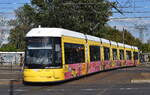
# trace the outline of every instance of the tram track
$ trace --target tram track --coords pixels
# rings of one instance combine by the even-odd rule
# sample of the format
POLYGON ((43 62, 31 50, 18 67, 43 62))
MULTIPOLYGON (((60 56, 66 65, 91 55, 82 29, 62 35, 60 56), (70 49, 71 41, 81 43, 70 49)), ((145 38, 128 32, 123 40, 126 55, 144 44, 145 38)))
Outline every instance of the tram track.
MULTIPOLYGON (((60 89, 58 86, 62 86, 69 87, 68 90, 68 91, 72 89, 72 88, 75 89, 79 89, 81 87, 80 84, 81 81, 85 81, 86 82, 82 83, 82 87, 85 89, 80 89, 81 91, 84 90, 86 91, 87 89, 88 91, 87 86, 88 84, 89 89, 92 88, 96 88, 96 86, 90 85, 94 82, 91 82, 97 79, 97 77, 94 77, 98 75, 98 74, 102 74, 101 76, 101 80, 99 77, 99 81, 105 80, 105 78, 113 76, 113 71, 111 70, 112 71, 101 72, 86 76, 83 77, 78 80, 75 79, 68 81, 58 84, 52 84, 54 85, 48 84, 49 85, 40 84, 25 86, 28 87, 35 87, 37 88, 31 88, 30 90, 26 91, 22 94, 23 90, 21 93, 15 94, 18 95, 27 95, 38 91, 38 92, 42 91, 46 89, 49 89, 50 92, 50 90, 53 91, 57 91, 55 90, 62 91, 63 91, 61 87, 60 89), (37 86, 42 86, 40 87, 36 87, 37 86), (92 78, 93 77, 95 78, 92 78)), ((66 88, 65 91, 67 90, 66 88)))
MULTIPOLYGON (((146 84, 142 82, 140 83, 131 83, 131 80, 135 80, 139 79, 141 80, 150 79, 149 75, 150 73, 150 71, 148 74, 148 68, 141 67, 137 66, 139 67, 126 68, 113 70, 102 72, 97 73, 84 77, 80 78, 79 80, 75 80, 69 81, 62 83, 54 85, 55 84, 51 85, 44 85, 38 84, 40 85, 34 85, 24 86, 21 81, 17 82, 14 82, 14 95, 54 95, 63 95, 61 94, 67 95, 71 95, 69 94, 76 95, 86 95, 90 94, 95 95, 105 95, 107 92, 107 95, 109 95, 110 92, 115 94, 116 95, 120 95, 116 93, 129 93, 135 91, 134 93, 138 92, 139 93, 148 93, 150 90, 149 91, 150 86, 149 83, 146 84), (140 69, 143 72, 139 72, 140 69), (146 72, 143 71, 145 70, 146 72), (121 72, 124 71, 126 72, 121 72), (142 92, 145 91, 147 92, 142 92)), ((0 92, 2 91, 6 93, 6 88, 8 93, 3 95, 8 95, 9 91, 9 86, 1 84, 0 85, 7 86, 4 90, 1 90, 0 88, 0 92)), ((146 94, 144 95, 148 95, 150 94, 146 94)))

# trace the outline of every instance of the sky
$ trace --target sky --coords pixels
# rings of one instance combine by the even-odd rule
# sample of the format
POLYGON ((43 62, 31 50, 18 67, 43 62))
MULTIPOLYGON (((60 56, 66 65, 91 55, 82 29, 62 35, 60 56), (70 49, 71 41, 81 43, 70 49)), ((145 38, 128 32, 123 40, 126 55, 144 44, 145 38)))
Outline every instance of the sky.
MULTIPOLYGON (((115 26, 118 28, 116 29, 122 30, 124 28, 128 30, 130 32, 136 37, 140 37, 141 35, 139 34, 140 30, 139 28, 143 28, 144 26, 143 33, 143 39, 144 41, 142 42, 147 42, 148 39, 150 39, 150 27, 149 29, 150 23, 150 0, 109 0, 112 1, 116 1, 120 2, 118 4, 119 9, 123 11, 123 15, 118 13, 113 13, 113 17, 112 15, 111 19, 108 23, 109 25, 113 27, 115 26)), ((117 11, 113 9, 113 12, 115 12, 117 11)))
POLYGON ((0 15, 5 16, 7 18, 14 18, 15 17, 14 10, 16 10, 19 6, 20 8, 23 4, 27 3, 30 3, 30 0, 0 0, 0 15))
MULTIPOLYGON (((144 42, 146 42, 146 40, 150 39, 150 27, 149 29, 150 23, 150 0, 108 0, 111 1, 116 1, 118 2, 118 6, 121 11, 123 11, 123 15, 119 13, 118 12, 117 14, 115 9, 111 10, 113 11, 113 16, 110 17, 110 22, 109 20, 108 24, 113 27, 116 26, 117 29, 122 30, 123 28, 128 30, 130 32, 136 37, 140 37, 140 33, 139 35, 140 30, 137 28, 145 27, 145 29, 143 29, 144 35, 144 42)), ((15 18, 14 10, 26 3, 30 3, 30 0, 0 0, 0 15, 1 15, 9 19, 14 18, 15 18)))

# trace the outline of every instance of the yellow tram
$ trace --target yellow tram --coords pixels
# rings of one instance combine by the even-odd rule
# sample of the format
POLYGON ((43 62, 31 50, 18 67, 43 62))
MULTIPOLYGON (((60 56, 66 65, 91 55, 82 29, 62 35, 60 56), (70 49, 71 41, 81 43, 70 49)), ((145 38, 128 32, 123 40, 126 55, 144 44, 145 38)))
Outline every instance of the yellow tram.
POLYGON ((42 82, 40 83, 51 82, 59 82, 86 75, 92 73, 98 72, 104 70, 122 67, 129 66, 135 66, 139 63, 139 59, 138 54, 139 50, 137 47, 123 44, 112 41, 105 39, 92 36, 65 29, 59 28, 35 28, 33 29, 27 33, 26 38, 26 44, 25 61, 23 73, 23 81, 26 82, 37 83, 42 82))

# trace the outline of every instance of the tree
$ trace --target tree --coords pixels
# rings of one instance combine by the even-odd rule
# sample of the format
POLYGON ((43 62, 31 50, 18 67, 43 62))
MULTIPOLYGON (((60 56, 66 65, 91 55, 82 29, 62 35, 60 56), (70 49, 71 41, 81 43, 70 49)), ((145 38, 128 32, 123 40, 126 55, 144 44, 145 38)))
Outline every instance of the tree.
POLYGON ((6 30, 6 26, 8 26, 8 21, 5 17, 1 16, 0 17, 0 48, 2 46, 4 42, 7 38, 5 35, 8 33, 8 29, 7 31, 8 27, 6 30))
POLYGON ((109 27, 111 26, 106 26, 106 25, 100 29, 95 35, 96 36, 110 40, 118 42, 122 42, 122 35, 120 31, 116 29, 109 27))
POLYGON ((93 34, 101 29, 102 26, 108 21, 108 17, 111 16, 111 3, 106 0, 31 0, 31 5, 26 4, 16 12, 18 14, 19 12, 22 13, 21 15, 17 15, 19 19, 20 22, 25 23, 26 23, 32 27, 36 27, 39 25, 41 25, 43 27, 57 27, 64 28, 80 32, 89 34, 93 34))
POLYGON ((141 47, 143 53, 145 53, 150 52, 150 44, 143 44, 141 47))
POLYGON ((0 17, 0 26, 4 26, 7 25, 8 21, 5 17, 1 16, 0 17))
POLYGON ((17 26, 13 29, 11 31, 9 39, 10 43, 9 44, 15 45, 16 49, 24 49, 25 47, 25 37, 26 31, 28 28, 28 27, 24 25, 19 25, 21 26, 17 26))
POLYGON ((24 40, 23 40, 25 35, 30 29, 34 27, 38 27, 38 25, 41 25, 43 27, 55 27, 68 29, 84 33, 93 35, 97 32, 105 25, 108 20, 108 17, 112 15, 111 8, 113 7, 111 7, 113 3, 112 3, 107 0, 31 0, 31 6, 30 4, 26 4, 22 7, 16 10, 16 14, 17 18, 16 21, 17 23, 15 28, 13 29, 12 30, 10 36, 10 44, 14 44, 17 49, 19 48, 24 49, 24 40))
MULTIPOLYGON (((107 0, 31 0, 31 4, 26 4, 22 7, 16 10, 16 14, 17 18, 15 22, 16 26, 11 32, 9 40, 10 40, 10 45, 15 45, 13 46, 17 49, 22 49, 22 51, 25 47, 25 44, 24 39, 26 33, 32 28, 37 27, 40 25, 43 27, 55 27, 68 29, 72 30, 86 34, 92 35, 110 40, 116 41, 118 42, 122 42, 122 35, 123 31, 120 31, 116 29, 114 29, 106 25, 106 24, 109 19, 108 19, 112 14, 111 9, 113 5, 114 7, 116 3, 110 2, 107 0)), ((125 36, 125 44, 134 45, 141 45, 140 41, 134 37, 126 30, 124 30, 125 36)), ((11 24, 14 24, 13 20, 11 24)))
POLYGON ((146 41, 148 42, 146 43, 150 44, 150 39, 146 41))

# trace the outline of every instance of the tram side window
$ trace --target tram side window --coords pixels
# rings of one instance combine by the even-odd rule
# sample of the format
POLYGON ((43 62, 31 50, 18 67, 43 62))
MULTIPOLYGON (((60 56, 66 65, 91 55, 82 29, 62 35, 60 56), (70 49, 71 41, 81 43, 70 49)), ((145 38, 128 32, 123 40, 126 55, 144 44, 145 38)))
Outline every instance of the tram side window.
POLYGON ((138 56, 138 52, 134 52, 133 55, 134 53, 134 60, 138 60, 139 59, 138 56))
POLYGON ((100 47, 98 46, 90 46, 90 61, 99 61, 100 59, 100 47))
POLYGON ((104 60, 109 60, 110 58, 110 49, 106 47, 104 47, 104 60))
POLYGON ((117 60, 117 49, 112 49, 113 56, 113 60, 117 60))
POLYGON ((124 50, 119 50, 120 58, 120 60, 124 60, 124 50))
POLYGON ((131 51, 126 51, 126 56, 127 60, 131 60, 131 51))
POLYGON ((82 63, 85 62, 84 48, 84 45, 78 44, 65 43, 64 45, 65 49, 65 63, 68 64, 82 63))

